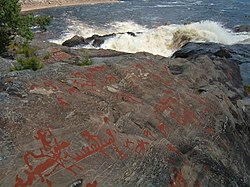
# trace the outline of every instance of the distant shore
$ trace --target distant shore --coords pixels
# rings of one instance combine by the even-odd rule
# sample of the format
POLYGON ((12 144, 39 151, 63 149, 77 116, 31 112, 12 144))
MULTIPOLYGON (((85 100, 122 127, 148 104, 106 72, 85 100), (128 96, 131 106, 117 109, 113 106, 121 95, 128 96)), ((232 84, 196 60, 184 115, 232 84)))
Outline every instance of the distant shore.
POLYGON ((70 0, 72 1, 66 0, 60 0, 56 1, 50 1, 43 3, 45 2, 29 3, 22 3, 21 6, 21 10, 22 12, 35 10, 42 9, 57 7, 73 6, 77 5, 88 4, 108 3, 112 3, 120 1, 118 0, 70 0))

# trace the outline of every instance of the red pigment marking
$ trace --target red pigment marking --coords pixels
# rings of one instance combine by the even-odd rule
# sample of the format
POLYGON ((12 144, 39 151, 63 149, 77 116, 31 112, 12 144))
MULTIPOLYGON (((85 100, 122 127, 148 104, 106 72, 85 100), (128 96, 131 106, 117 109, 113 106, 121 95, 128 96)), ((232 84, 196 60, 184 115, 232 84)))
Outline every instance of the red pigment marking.
POLYGON ((193 124, 197 122, 198 121, 199 121, 196 115, 193 111, 185 110, 184 109, 183 119, 183 123, 184 125, 193 124))
POLYGON ((52 134, 49 129, 48 131, 39 130, 37 133, 36 139, 41 141, 41 142, 43 146, 44 147, 40 148, 40 153, 38 154, 33 151, 29 151, 25 153, 24 158, 24 162, 28 167, 29 168, 24 170, 24 172, 27 176, 27 177, 26 181, 25 181, 17 175, 16 178, 16 182, 15 187, 21 187, 32 186, 34 179, 35 181, 37 176, 43 184, 44 183, 45 183, 50 187, 52 186, 52 182, 47 178, 54 173, 57 168, 61 167, 66 169, 72 173, 72 174, 77 175, 77 173, 72 169, 75 167, 82 171, 82 168, 74 164, 66 167, 65 163, 68 163, 68 159, 70 156, 68 152, 63 150, 70 146, 70 143, 66 141, 61 142, 63 143, 58 143, 57 139, 55 137, 53 144, 46 139, 46 135, 52 135, 52 134), (36 165, 34 164, 38 162, 36 161, 40 161, 41 162, 36 165))
POLYGON ((67 106, 69 104, 62 98, 56 98, 58 103, 62 106, 67 106))
POLYGON ((151 131, 149 129, 145 129, 144 128, 143 133, 146 137, 156 139, 153 135, 151 131))
POLYGON ((111 75, 107 75, 106 77, 105 75, 105 81, 103 81, 107 84, 109 84, 116 83, 118 81, 116 77, 111 75))
POLYGON ((127 138, 124 146, 129 149, 131 149, 133 149, 129 147, 131 146, 128 146, 132 144, 132 145, 135 143, 131 141, 127 138))
POLYGON ((45 82, 44 83, 44 87, 50 87, 54 89, 54 90, 58 90, 59 88, 58 87, 54 85, 52 81, 47 81, 45 82))
POLYGON ((137 98, 131 94, 129 93, 125 93, 119 92, 121 93, 117 93, 116 96, 116 100, 122 100, 132 103, 141 103, 141 101, 137 98))
POLYGON ((171 90, 165 90, 164 93, 167 94, 173 94, 175 93, 171 90))
POLYGON ((172 144, 167 144, 167 147, 166 147, 168 151, 175 153, 178 155, 181 155, 181 152, 172 144))
POLYGON ((94 143, 89 146, 81 147, 83 148, 76 153, 75 152, 75 156, 73 159, 77 162, 81 161, 90 156, 97 153, 101 153, 105 156, 109 158, 110 158, 110 155, 105 152, 105 150, 107 147, 115 145, 115 138, 111 130, 107 128, 106 133, 110 138, 107 140, 103 140, 97 135, 92 135, 86 130, 87 131, 83 131, 83 136, 87 138, 89 141, 93 141, 94 143))
MULTIPOLYGON (((33 137, 37 140, 40 140, 42 144, 45 151, 49 151, 52 147, 51 142, 46 139, 47 136, 49 136, 47 135, 52 136, 52 134, 49 128, 46 130, 47 131, 41 129, 37 131, 37 135, 36 135, 33 137)), ((27 162, 26 164, 28 165, 27 162)))
POLYGON ((125 159, 128 158, 128 155, 126 154, 115 145, 112 145, 114 150, 117 152, 115 153, 119 153, 118 154, 123 161, 125 159))
POLYGON ((103 119, 104 123, 108 124, 109 123, 109 119, 106 115, 103 119))
POLYGON ((212 128, 208 128, 207 127, 206 132, 211 135, 212 134, 214 134, 214 129, 212 128))
POLYGON ((72 95, 78 92, 78 89, 76 87, 72 87, 68 89, 67 88, 67 92, 71 95, 72 95))
POLYGON ((135 149, 135 152, 138 154, 143 154, 141 153, 145 152, 146 148, 146 144, 147 145, 150 143, 143 141, 145 140, 137 140, 137 145, 135 149))
POLYGON ((60 51, 58 52, 54 53, 53 58, 58 61, 63 61, 67 60, 72 56, 67 53, 60 51))
POLYGON ((176 169, 176 167, 173 171, 174 175, 174 179, 170 179, 170 187, 187 187, 188 185, 187 181, 185 179, 182 174, 181 170, 180 169, 176 169))
POLYGON ((97 181, 96 180, 92 183, 90 183, 86 184, 86 187, 97 187, 97 181))
POLYGON ((72 74, 73 78, 84 78, 85 77, 82 73, 78 72, 73 72, 72 74))
POLYGON ((86 70, 92 73, 101 72, 106 70, 105 66, 97 66, 89 68, 86 70))
POLYGON ((162 135, 166 138, 167 138, 167 134, 168 135, 166 131, 166 125, 162 123, 160 123, 157 127, 160 131, 162 135))
POLYGON ((91 73, 88 73, 84 74, 85 78, 89 80, 93 80, 94 79, 94 75, 91 73))

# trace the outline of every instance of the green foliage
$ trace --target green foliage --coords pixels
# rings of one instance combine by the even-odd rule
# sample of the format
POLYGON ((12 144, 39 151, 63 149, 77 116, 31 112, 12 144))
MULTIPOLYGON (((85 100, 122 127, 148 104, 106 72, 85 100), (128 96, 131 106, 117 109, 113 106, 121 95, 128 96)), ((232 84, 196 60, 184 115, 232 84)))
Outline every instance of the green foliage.
POLYGON ((22 59, 22 58, 17 59, 18 65, 17 65, 12 68, 11 67, 11 71, 19 71, 27 69, 31 69, 35 71, 42 68, 43 66, 43 65, 37 57, 33 56, 26 58, 22 59))
POLYGON ((79 65, 82 66, 87 66, 93 64, 93 62, 90 58, 86 57, 85 59, 81 61, 79 65))
POLYGON ((246 95, 250 95, 250 85, 245 85, 247 86, 244 86, 245 92, 248 94, 246 95))
POLYGON ((40 61, 35 54, 35 49, 30 47, 28 43, 25 42, 22 46, 21 44, 20 47, 17 51, 18 54, 22 55, 21 58, 17 58, 17 62, 19 63, 12 68, 11 67, 11 71, 19 71, 27 69, 31 69, 35 71, 42 68, 43 66, 43 65, 40 61))
POLYGON ((7 47, 9 46, 11 41, 13 41, 16 36, 20 36, 26 40, 32 40, 33 38, 33 32, 31 31, 31 27, 34 26, 38 26, 41 30, 45 31, 51 20, 51 17, 35 17, 31 15, 22 15, 20 14, 21 8, 19 3, 18 0, 0 0, 0 50, 0 54, 1 54, 6 51, 7 51, 7 47))

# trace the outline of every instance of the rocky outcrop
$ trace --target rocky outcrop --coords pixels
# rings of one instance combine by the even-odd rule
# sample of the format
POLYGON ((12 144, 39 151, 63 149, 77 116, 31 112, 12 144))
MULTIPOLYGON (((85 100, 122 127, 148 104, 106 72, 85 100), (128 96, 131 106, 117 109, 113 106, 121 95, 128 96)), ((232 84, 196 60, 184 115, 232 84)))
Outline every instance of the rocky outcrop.
POLYGON ((127 34, 132 36, 135 37, 137 33, 130 32, 125 32, 127 33, 115 33, 99 36, 101 35, 94 35, 85 39, 83 37, 79 36, 76 35, 71 38, 67 40, 62 43, 63 46, 72 47, 79 46, 85 46, 87 45, 95 47, 100 47, 105 41, 106 40, 116 36, 117 34, 121 35, 123 34, 127 34))
POLYGON ((233 28, 234 32, 250 32, 250 25, 238 25, 233 28))
MULTIPOLYGON (((232 62, 232 57, 228 58, 228 52, 223 55, 211 55, 204 53, 197 54, 193 48, 193 55, 176 54, 171 58, 165 58, 146 53, 128 54, 107 50, 92 50, 84 49, 76 50, 58 46, 49 48, 50 56, 44 60, 45 68, 35 71, 7 72, 14 62, 1 59, 3 71, 0 75, 0 143, 1 147, 0 158, 0 177, 2 186, 63 186, 78 187, 93 186, 98 187, 165 186, 248 186, 250 182, 250 164, 249 160, 250 152, 250 130, 249 99, 245 97, 238 64, 232 62), (91 58, 93 65, 84 67, 78 66, 76 61, 85 57, 91 58)), ((205 51, 202 45, 195 44, 199 51, 205 51)), ((36 54, 43 55, 45 51, 41 49, 36 54)))

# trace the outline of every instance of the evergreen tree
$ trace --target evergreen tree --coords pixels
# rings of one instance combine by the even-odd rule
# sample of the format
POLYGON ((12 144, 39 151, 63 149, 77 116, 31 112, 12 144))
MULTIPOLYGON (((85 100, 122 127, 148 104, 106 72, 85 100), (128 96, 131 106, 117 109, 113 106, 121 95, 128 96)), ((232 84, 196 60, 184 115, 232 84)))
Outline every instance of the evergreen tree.
POLYGON ((47 27, 51 20, 51 17, 48 16, 44 17, 35 17, 31 15, 20 15, 21 9, 20 3, 16 0, 0 0, 0 54, 1 54, 7 50, 7 48, 12 40, 17 36, 23 37, 26 41, 31 40, 32 40, 33 36, 31 29, 32 26, 37 26, 41 28, 42 30, 46 30, 46 25, 47 27))

